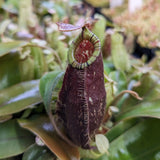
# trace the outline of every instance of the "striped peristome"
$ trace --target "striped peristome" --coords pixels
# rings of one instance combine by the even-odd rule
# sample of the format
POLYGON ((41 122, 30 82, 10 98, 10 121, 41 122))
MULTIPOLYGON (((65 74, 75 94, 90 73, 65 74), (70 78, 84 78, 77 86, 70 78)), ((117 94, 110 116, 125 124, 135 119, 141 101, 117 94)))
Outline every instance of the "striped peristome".
POLYGON ((64 76, 63 83, 57 102, 57 114, 60 120, 62 120, 65 129, 68 137, 74 144, 81 147, 85 149, 89 149, 91 148, 90 144, 91 140, 94 140, 95 135, 102 122, 104 116, 106 103, 106 93, 104 85, 104 76, 103 63, 100 44, 100 41, 96 35, 95 35, 84 26, 80 34, 72 43, 69 49, 68 54, 68 60, 69 64, 68 65, 64 76))
POLYGON ((89 65, 94 61, 95 61, 95 60, 100 53, 101 50, 99 49, 101 48, 100 41, 96 35, 90 31, 85 27, 83 27, 82 30, 81 34, 73 41, 69 49, 68 56, 68 58, 69 64, 73 65, 71 66, 79 69, 83 69, 83 68, 88 66, 89 65), (90 41, 93 44, 94 48, 94 53, 93 51, 91 58, 90 56, 89 60, 83 63, 79 63, 75 58, 75 50, 76 48, 82 40, 86 40, 90 41))

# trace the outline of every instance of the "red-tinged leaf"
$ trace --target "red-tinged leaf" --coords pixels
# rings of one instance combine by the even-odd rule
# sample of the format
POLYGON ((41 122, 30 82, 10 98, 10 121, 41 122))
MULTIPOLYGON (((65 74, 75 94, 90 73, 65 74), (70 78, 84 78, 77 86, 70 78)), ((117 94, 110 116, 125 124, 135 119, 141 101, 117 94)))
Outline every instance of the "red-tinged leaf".
POLYGON ((79 153, 78 148, 72 146, 68 144, 60 138, 57 134, 50 121, 48 117, 44 116, 36 116, 31 119, 27 120, 22 119, 18 121, 21 126, 21 127, 25 128, 29 130, 35 134, 40 137, 40 138, 46 145, 59 159, 64 160, 79 160, 80 158, 80 157, 79 153))
POLYGON ((79 26, 75 26, 71 24, 64 23, 60 22, 55 23, 59 26, 58 27, 59 31, 68 32, 80 29, 84 26, 83 25, 79 26))

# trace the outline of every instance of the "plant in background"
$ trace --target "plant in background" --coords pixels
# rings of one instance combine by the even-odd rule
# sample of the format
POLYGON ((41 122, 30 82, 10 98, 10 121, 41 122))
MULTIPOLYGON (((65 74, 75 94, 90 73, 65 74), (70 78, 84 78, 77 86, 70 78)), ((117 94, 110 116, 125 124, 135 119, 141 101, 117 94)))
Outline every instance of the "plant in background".
MULTIPOLYGON (((160 4, 160 2, 157 0, 147 0, 143 5, 134 12, 131 12, 126 4, 121 6, 121 7, 110 9, 112 10, 107 10, 107 8, 104 12, 105 14, 112 17, 115 24, 125 29, 127 33, 132 33, 136 38, 137 36, 137 41, 142 47, 146 47, 153 48, 158 47, 159 49, 159 34, 156 34, 159 32, 158 29, 160 25, 159 21, 156 20, 160 18, 159 10, 160 4), (126 5, 125 9, 121 9, 125 6, 126 5)), ((127 2, 125 3, 130 3, 128 2, 127 2)))

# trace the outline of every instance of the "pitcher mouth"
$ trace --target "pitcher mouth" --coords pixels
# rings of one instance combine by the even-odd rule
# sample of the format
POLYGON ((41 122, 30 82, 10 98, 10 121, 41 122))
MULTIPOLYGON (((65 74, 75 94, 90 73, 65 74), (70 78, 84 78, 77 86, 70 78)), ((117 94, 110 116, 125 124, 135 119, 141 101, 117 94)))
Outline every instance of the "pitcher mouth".
POLYGON ((75 52, 74 56, 77 62, 82 63, 84 63, 88 61, 92 55, 94 51, 94 46, 90 41, 85 39, 86 40, 82 40, 79 44, 75 50, 75 52))
POLYGON ((83 27, 82 30, 81 34, 73 41, 70 48, 68 52, 68 58, 69 64, 70 64, 75 68, 82 69, 88 66, 95 61, 98 56, 99 56, 101 47, 100 45, 100 41, 97 36, 92 33, 92 32, 87 29, 87 27, 83 27))

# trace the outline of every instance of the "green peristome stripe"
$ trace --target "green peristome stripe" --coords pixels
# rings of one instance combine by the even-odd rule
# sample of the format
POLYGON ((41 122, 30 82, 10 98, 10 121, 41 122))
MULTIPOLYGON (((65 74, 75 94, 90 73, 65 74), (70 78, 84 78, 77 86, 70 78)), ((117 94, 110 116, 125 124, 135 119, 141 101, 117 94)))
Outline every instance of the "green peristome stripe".
POLYGON ((87 29, 87 27, 84 27, 82 31, 79 35, 72 43, 69 49, 68 54, 68 60, 69 64, 70 64, 75 68, 82 69, 93 63, 96 59, 100 53, 101 47, 99 38, 97 36, 87 29), (77 62, 74 56, 75 52, 75 50, 81 41, 85 39, 88 40, 94 44, 94 47, 95 49, 92 56, 91 56, 87 62, 83 63, 81 63, 77 62))

